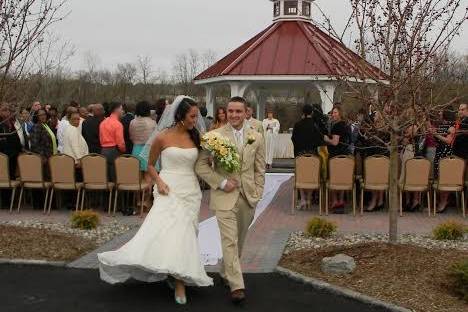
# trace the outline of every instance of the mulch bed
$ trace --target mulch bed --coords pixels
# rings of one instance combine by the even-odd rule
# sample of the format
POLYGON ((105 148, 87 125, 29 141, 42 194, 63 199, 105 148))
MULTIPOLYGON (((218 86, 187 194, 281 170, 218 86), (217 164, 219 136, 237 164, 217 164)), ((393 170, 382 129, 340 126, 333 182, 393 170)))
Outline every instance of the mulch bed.
POLYGON ((385 301, 418 311, 456 312, 463 311, 468 311, 468 304, 456 297, 450 290, 451 279, 448 275, 449 269, 452 264, 468 258, 468 252, 453 250, 434 250, 408 245, 391 245, 383 243, 373 243, 344 247, 330 247, 319 249, 298 250, 284 256, 280 262, 281 266, 300 273, 307 276, 317 278, 333 284, 351 289, 385 301), (333 276, 321 272, 320 266, 322 258, 333 256, 342 253, 354 257, 357 265, 356 271, 348 275, 333 276))
POLYGON ((13 259, 38 260, 57 261, 63 261, 68 262, 74 260, 96 248, 95 242, 83 238, 67 234, 57 233, 49 230, 0 225, 0 258, 13 259))

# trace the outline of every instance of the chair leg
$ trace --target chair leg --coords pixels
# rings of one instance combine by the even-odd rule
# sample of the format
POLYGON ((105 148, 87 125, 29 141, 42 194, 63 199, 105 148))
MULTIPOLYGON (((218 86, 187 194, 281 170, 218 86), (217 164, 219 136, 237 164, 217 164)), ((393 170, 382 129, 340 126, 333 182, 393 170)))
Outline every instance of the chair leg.
POLYGON ((428 210, 428 215, 430 218, 431 214, 431 207, 430 198, 431 198, 430 194, 430 190, 428 190, 427 193, 427 198, 428 204, 427 202, 428 210))
POLYGON ((352 191, 353 205, 353 215, 355 218, 356 214, 356 191, 354 187, 352 191))
POLYGON ((24 187, 21 187, 19 199, 18 204, 17 211, 19 214, 20 210, 23 197, 24 187))
POLYGON ((364 202, 363 204, 364 200, 364 190, 361 186, 361 189, 360 204, 361 216, 363 216, 364 208, 363 210, 364 202))
POLYGON ((112 201, 112 194, 113 190, 112 189, 109 191, 108 206, 108 213, 109 217, 111 215, 112 201))
POLYGON ((461 193, 462 204, 462 208, 463 218, 467 217, 466 216, 466 212, 465 208, 466 210, 465 194, 464 190, 462 190, 461 193))
POLYGON ((140 217, 143 217, 144 209, 144 202, 145 194, 145 190, 143 189, 141 193, 142 193, 141 196, 141 204, 140 202, 141 208, 140 217))
POLYGON ((434 216, 438 215, 437 214, 437 191, 435 188, 433 191, 433 206, 434 216))
POLYGON ((326 196, 325 203, 325 213, 327 217, 329 214, 329 191, 328 187, 326 187, 325 198, 326 196))
POLYGON ((113 214, 115 217, 116 213, 117 204, 118 194, 118 189, 116 189, 115 192, 114 203, 114 207, 113 214))
POLYGON ((12 213, 14 203, 16 192, 16 187, 12 189, 12 196, 10 204, 10 213, 12 213))
POLYGON ((53 201, 54 191, 54 187, 53 189, 52 187, 51 192, 48 205, 48 213, 50 216, 52 201, 53 201))
POLYGON ((85 199, 86 189, 83 189, 82 193, 82 197, 81 202, 80 211, 83 211, 85 199))
POLYGON ((322 208, 323 206, 322 207, 323 202, 322 204, 323 198, 322 200, 323 195, 323 191, 322 187, 319 187, 318 192, 319 190, 319 215, 322 216, 322 208))
POLYGON ((296 206, 296 202, 297 190, 295 186, 293 188, 292 201, 291 214, 293 215, 295 214, 296 206))
POLYGON ((80 187, 77 191, 77 196, 76 200, 75 211, 78 211, 80 201, 81 189, 80 187))
POLYGON ((402 200, 403 199, 402 196, 402 192, 400 189, 399 193, 399 197, 400 201, 399 199, 400 211, 400 217, 403 217, 403 213, 402 200))
POLYGON ((47 187, 46 192, 44 203, 44 214, 46 214, 47 210, 48 199, 49 195, 49 190, 47 187))

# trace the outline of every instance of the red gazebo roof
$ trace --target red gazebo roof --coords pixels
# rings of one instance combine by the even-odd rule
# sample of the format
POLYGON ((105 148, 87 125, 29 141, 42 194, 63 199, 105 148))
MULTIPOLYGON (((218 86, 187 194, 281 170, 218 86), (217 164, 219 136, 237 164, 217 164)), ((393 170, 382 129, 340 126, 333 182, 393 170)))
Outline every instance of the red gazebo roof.
POLYGON ((368 80, 384 80, 386 75, 376 67, 371 65, 345 46, 322 31, 310 22, 300 21, 280 21, 271 25, 196 77, 195 81, 203 84, 203 80, 233 76, 322 76, 322 78, 343 77, 352 77, 363 81, 368 80))

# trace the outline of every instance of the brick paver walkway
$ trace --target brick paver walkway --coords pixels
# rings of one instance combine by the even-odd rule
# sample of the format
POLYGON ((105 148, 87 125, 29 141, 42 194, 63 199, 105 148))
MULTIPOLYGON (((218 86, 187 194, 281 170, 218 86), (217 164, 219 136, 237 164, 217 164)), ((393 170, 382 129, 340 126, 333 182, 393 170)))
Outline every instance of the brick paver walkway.
MULTIPOLYGON (((251 229, 247 239, 242 260, 244 271, 253 273, 270 272, 274 269, 281 255, 288 237, 291 232, 303 230, 308 220, 312 217, 318 215, 317 208, 313 211, 299 211, 294 215, 290 215, 290 210, 292 190, 292 181, 288 181, 281 186, 275 198, 251 229)), ((325 218, 336 222, 341 233, 388 233, 388 215, 384 212, 377 213, 367 213, 362 217, 349 215, 331 215, 325 218)), ((435 217, 429 217, 424 213, 408 213, 403 217, 399 219, 399 227, 400 233, 409 233, 428 234, 439 223, 452 219, 462 222, 468 225, 468 221, 463 219, 459 213, 453 212, 435 217)), ((102 246, 98 250, 71 264, 75 267, 86 267, 93 268, 97 267, 96 253, 115 249, 124 244, 135 234, 136 229, 125 234, 102 246)), ((44 216, 38 211, 33 212, 24 210, 20 215, 14 214, 10 215, 7 211, 0 211, 0 220, 37 219, 50 222, 67 222, 70 213, 64 212, 53 212, 51 216, 44 216)), ((203 200, 200 219, 205 220, 213 215, 208 208, 208 197, 206 192, 203 200)), ((138 224, 143 220, 138 217, 128 217, 116 216, 117 220, 129 224, 138 224)), ((103 222, 110 222, 115 219, 103 215, 103 222)), ((217 267, 210 267, 208 271, 216 271, 217 267)))

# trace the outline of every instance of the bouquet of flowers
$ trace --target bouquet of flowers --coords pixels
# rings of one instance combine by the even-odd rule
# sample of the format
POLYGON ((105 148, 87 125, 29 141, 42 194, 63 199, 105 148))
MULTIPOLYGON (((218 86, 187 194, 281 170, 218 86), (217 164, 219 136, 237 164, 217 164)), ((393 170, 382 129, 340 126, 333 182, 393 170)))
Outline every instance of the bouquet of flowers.
POLYGON ((201 144, 202 148, 210 152, 214 158, 219 164, 226 172, 231 173, 238 172, 241 167, 240 161, 240 157, 234 144, 228 139, 215 132, 209 132, 204 135, 201 139, 201 144))

